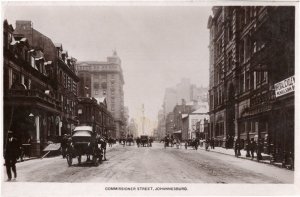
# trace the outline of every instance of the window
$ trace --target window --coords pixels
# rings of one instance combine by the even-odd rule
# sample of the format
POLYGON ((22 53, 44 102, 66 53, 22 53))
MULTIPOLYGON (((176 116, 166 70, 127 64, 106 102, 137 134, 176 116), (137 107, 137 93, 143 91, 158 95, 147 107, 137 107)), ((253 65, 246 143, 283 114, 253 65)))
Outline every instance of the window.
POLYGON ((94 89, 99 89, 99 84, 100 83, 96 82, 94 84, 94 89))
POLYGON ((20 77, 18 73, 13 71, 12 76, 12 84, 19 82, 20 82, 20 77))
POLYGON ((228 70, 229 72, 232 68, 233 61, 232 58, 232 52, 229 52, 228 55, 228 70))
POLYGON ((250 72, 248 71, 246 71, 246 75, 245 78, 246 76, 245 83, 246 83, 245 86, 245 91, 248 91, 250 88, 250 72))
POLYGON ((66 89, 67 85, 67 76, 64 72, 64 86, 66 89))
POLYGON ((250 132, 251 130, 251 121, 249 122, 245 122, 246 126, 245 127, 247 132, 250 132))
POLYGON ((264 72, 262 72, 262 76, 263 74, 262 78, 262 82, 268 82, 268 72, 266 71, 264 72))
POLYGON ((247 37, 246 39, 245 37, 244 48, 244 58, 243 62, 246 62, 249 58, 251 54, 251 41, 249 37, 247 37))
POLYGON ((241 40, 241 42, 239 50, 239 60, 242 64, 244 61, 244 40, 241 40))
POLYGON ((96 95, 98 95, 98 90, 95 90, 94 93, 96 95))
POLYGON ((68 87, 66 87, 70 90, 72 90, 72 80, 69 76, 68 79, 68 87))
POLYGON ((240 133, 245 133, 245 123, 243 122, 240 123, 240 129, 239 127, 240 133))
POLYGON ((245 79, 244 74, 243 72, 240 76, 240 93, 243 93, 245 90, 245 79))

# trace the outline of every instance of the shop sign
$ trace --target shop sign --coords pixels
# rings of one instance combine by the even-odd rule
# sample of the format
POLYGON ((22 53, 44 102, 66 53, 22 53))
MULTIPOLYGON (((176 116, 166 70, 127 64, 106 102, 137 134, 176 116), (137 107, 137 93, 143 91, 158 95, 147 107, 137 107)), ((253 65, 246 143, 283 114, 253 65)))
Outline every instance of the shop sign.
POLYGON ((295 78, 296 77, 292 76, 288 78, 275 84, 274 83, 276 97, 278 97, 282 96, 291 92, 294 92, 295 86, 295 78))

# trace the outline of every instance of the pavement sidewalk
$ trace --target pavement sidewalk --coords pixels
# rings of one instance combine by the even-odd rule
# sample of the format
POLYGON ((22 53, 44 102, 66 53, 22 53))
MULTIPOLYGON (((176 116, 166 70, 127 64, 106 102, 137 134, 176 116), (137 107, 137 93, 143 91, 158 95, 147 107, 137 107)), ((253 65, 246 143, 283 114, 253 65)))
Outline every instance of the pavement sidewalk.
MULTIPOLYGON (((276 166, 282 168, 283 168, 283 166, 282 162, 272 162, 271 160, 271 156, 267 154, 261 153, 263 159, 261 160, 257 160, 257 158, 256 153, 253 160, 251 157, 246 157, 247 151, 245 150, 240 150, 241 154, 238 158, 245 159, 258 162, 276 166)), ((213 149, 212 150, 210 146, 208 150, 208 151, 213 152, 224 154, 228 155, 235 156, 235 154, 234 149, 228 149, 220 147, 216 147, 213 149)), ((199 149, 205 150, 205 144, 202 145, 204 146, 199 146, 199 149)))

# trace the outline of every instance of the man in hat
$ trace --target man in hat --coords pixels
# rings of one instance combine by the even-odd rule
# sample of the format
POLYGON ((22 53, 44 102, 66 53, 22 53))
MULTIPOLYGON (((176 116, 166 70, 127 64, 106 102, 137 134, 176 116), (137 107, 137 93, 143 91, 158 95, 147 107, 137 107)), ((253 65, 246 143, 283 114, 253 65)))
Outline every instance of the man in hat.
POLYGON ((63 158, 67 157, 66 156, 66 151, 68 143, 68 136, 69 135, 65 134, 64 135, 61 142, 61 150, 63 158))
POLYGON ((19 147, 17 139, 13 136, 13 132, 12 131, 8 131, 7 138, 4 155, 6 168, 8 179, 9 182, 12 179, 11 168, 14 174, 14 178, 15 180, 17 176, 16 167, 15 165, 17 161, 19 149, 19 147))

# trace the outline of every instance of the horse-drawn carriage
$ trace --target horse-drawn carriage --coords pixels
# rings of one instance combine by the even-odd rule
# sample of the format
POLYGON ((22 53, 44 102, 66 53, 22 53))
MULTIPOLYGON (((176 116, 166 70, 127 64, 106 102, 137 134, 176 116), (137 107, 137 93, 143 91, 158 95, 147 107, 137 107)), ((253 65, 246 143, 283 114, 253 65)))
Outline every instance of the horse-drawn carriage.
POLYGON ((133 135, 127 135, 125 143, 127 143, 125 144, 130 146, 134 144, 134 140, 133 135))
POLYGON ((146 145, 148 148, 149 144, 149 137, 146 135, 141 135, 140 140, 140 142, 141 146, 145 147, 146 145))
POLYGON ((71 140, 69 141, 66 152, 66 156, 68 164, 70 167, 72 164, 73 158, 77 157, 79 165, 81 162, 82 155, 86 155, 88 160, 89 160, 90 156, 92 156, 92 160, 93 164, 97 166, 98 164, 102 162, 103 155, 105 158, 105 154, 106 142, 95 132, 94 132, 91 126, 79 126, 74 129, 74 130, 72 134, 71 140))

